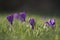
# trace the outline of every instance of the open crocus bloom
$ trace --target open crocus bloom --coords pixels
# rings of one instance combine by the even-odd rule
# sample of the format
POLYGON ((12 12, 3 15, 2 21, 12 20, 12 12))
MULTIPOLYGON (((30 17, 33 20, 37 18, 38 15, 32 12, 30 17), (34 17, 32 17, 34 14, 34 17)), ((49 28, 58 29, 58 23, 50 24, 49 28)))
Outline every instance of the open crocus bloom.
POLYGON ((7 18, 8 22, 9 21, 12 26, 13 22, 13 13, 12 15, 8 15, 7 18))
POLYGON ((55 20, 54 19, 50 19, 45 23, 50 26, 54 26, 55 24, 55 20))
POLYGON ((22 22, 25 21, 26 17, 26 12, 20 12, 20 16, 19 14, 20 19, 22 22))
POLYGON ((34 28, 35 22, 34 18, 30 18, 29 21, 29 22, 32 27, 33 30, 34 28))

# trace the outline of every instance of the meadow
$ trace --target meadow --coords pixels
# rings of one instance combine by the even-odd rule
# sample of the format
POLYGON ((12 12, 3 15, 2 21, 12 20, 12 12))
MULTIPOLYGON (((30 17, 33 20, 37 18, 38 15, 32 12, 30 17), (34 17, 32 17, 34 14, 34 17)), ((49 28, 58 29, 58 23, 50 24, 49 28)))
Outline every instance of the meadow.
MULTIPOLYGON (((48 16, 44 18, 44 16, 42 16, 30 14, 27 13, 26 22, 22 23, 19 19, 14 19, 13 24, 13 25, 10 24, 6 18, 7 15, 1 15, 0 13, 0 40, 60 40, 60 18, 56 17, 55 16, 51 17, 48 16), (50 18, 54 18, 55 19, 55 23, 54 28, 53 30, 49 25, 47 28, 44 28, 44 22, 45 22, 50 18), (34 17, 36 23, 34 27, 34 30, 31 29, 31 26, 28 21, 29 17, 34 17)), ((45 27, 46 27, 46 26, 45 25, 45 27)))

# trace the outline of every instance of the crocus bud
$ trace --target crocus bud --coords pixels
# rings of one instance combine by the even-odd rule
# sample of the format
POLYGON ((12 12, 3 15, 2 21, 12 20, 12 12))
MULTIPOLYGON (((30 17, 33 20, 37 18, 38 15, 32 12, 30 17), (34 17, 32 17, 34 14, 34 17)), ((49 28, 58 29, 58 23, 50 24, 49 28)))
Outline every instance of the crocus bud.
POLYGON ((20 16, 19 14, 21 22, 24 22, 26 18, 26 12, 20 12, 20 16))
POLYGON ((33 30, 34 28, 35 22, 34 18, 30 18, 29 21, 29 22, 32 27, 33 30))
POLYGON ((7 18, 8 22, 9 21, 12 26, 13 22, 13 13, 12 15, 8 15, 7 18))

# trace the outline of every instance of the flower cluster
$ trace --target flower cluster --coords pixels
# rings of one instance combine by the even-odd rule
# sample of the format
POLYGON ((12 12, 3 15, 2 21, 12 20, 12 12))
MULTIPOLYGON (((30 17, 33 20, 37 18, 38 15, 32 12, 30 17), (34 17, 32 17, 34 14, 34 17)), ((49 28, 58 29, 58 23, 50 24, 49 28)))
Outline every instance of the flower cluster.
MULTIPOLYGON (((26 20, 26 12, 21 12, 18 14, 19 13, 12 14, 7 16, 7 20, 9 21, 12 26, 13 24, 13 22, 14 18, 19 19, 20 19, 21 22, 25 22, 26 20)), ((55 19, 50 19, 44 23, 49 26, 54 26, 55 24, 55 19)), ((34 18, 29 18, 29 22, 32 27, 33 30, 34 28, 35 22, 34 18)))
POLYGON ((9 15, 8 14, 7 19, 12 25, 14 18, 19 19, 23 22, 24 22, 26 17, 26 13, 24 12, 20 12, 20 14, 16 13, 12 14, 13 15, 9 15))

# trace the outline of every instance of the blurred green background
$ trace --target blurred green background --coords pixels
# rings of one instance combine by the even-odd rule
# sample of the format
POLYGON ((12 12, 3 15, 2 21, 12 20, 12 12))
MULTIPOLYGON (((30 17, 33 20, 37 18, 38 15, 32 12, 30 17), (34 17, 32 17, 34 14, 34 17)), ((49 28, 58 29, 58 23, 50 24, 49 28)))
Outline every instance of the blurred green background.
POLYGON ((26 10, 25 11, 30 13, 28 14, 35 14, 40 15, 53 16, 58 16, 59 18, 60 14, 60 0, 0 0, 0 14, 6 14, 7 13, 18 12, 26 10))
POLYGON ((0 40, 60 40, 60 17, 59 19, 60 15, 60 0, 0 0, 0 40), (7 15, 9 14, 18 12, 18 13, 22 11, 26 11, 27 13, 26 22, 22 23, 21 24, 20 20, 18 20, 14 19, 13 24, 12 26, 10 24, 6 18, 7 15), (56 20, 55 21, 56 23, 53 31, 48 25, 47 28, 48 26, 47 30, 48 29, 47 31, 44 27, 45 21, 47 21, 49 19, 51 18, 55 18, 56 20), (30 25, 28 21, 29 18, 32 17, 33 16, 36 22, 36 23, 34 31, 30 30, 30 25), (13 26, 13 29, 14 31, 11 30, 11 26, 12 28, 13 26))

